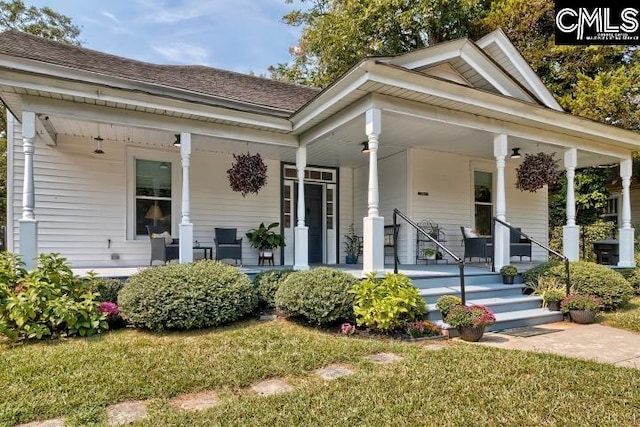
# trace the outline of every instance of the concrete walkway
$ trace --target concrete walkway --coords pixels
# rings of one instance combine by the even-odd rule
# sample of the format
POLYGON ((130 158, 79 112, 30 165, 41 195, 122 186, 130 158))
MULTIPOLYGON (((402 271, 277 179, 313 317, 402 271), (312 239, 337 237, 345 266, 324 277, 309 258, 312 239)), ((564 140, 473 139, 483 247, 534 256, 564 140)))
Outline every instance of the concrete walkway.
POLYGON ((517 330, 494 333, 486 333, 478 344, 510 349, 533 351, 547 353, 553 353, 565 356, 607 363, 622 367, 630 367, 640 369, 640 334, 629 332, 598 324, 582 325, 566 322, 560 322, 528 328, 522 328, 522 332, 540 332, 541 334, 527 337, 519 336, 517 330))

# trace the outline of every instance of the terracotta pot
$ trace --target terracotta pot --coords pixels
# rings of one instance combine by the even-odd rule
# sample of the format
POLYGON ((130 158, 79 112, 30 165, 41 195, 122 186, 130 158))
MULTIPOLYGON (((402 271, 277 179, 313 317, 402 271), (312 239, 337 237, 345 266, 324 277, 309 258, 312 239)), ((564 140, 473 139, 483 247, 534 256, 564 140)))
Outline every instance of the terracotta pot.
POLYGON ((482 337, 484 333, 485 326, 461 326, 456 328, 457 329, 461 338, 466 341, 473 342, 479 341, 482 337))
POLYGON ((578 310, 569 310, 570 316, 572 321, 579 324, 590 324, 594 322, 596 314, 596 311, 578 310))

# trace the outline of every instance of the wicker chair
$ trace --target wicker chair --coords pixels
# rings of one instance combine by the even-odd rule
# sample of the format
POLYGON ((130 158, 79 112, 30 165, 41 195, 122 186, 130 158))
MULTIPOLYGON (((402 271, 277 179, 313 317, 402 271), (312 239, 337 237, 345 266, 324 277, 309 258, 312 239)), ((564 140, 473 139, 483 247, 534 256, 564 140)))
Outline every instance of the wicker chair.
POLYGON ((179 259, 179 239, 172 239, 172 243, 167 245, 164 237, 152 237, 152 236, 161 234, 170 231, 166 226, 156 226, 148 225, 147 228, 151 246, 151 250, 150 267, 154 261, 160 261, 164 264, 170 260, 179 259))
POLYGON ((237 230, 236 228, 215 228, 215 236, 216 260, 228 259, 232 259, 237 263, 238 259, 241 266, 242 264, 242 238, 238 239, 236 238, 237 230))
POLYGON ((471 262, 473 257, 482 258, 485 262, 492 257, 492 246, 491 237, 483 236, 477 236, 471 235, 465 227, 460 227, 464 243, 464 259, 470 258, 471 262))

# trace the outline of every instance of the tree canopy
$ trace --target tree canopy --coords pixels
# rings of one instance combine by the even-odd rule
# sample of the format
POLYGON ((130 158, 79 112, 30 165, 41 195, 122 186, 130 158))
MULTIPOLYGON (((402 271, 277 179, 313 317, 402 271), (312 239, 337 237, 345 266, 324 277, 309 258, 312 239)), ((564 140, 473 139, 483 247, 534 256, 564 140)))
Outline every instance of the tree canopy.
POLYGON ((324 87, 336 79, 364 57, 391 55, 406 52, 444 41, 471 35, 487 9, 487 0, 300 0, 309 8, 293 10, 282 18, 286 24, 302 28, 302 35, 297 46, 289 50, 293 58, 290 63, 282 63, 269 68, 272 78, 303 84, 324 87))

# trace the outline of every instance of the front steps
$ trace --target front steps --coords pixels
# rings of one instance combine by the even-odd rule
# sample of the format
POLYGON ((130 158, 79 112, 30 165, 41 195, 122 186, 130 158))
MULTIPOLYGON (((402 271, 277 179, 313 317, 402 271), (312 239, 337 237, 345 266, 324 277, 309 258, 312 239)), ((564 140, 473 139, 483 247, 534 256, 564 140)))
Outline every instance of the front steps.
MULTIPOLYGON (((495 313, 496 322, 485 330, 490 331, 499 331, 513 328, 531 326, 562 321, 563 317, 562 312, 551 312, 546 309, 541 308, 542 298, 535 296, 523 295, 524 284, 502 285, 502 277, 497 273, 465 275, 466 301, 468 305, 473 304, 480 304, 486 306, 495 313)), ((444 327, 448 328, 435 304, 438 298, 443 295, 460 295, 459 277, 454 275, 429 278, 422 277, 411 279, 426 302, 428 311, 426 318, 444 327)))

